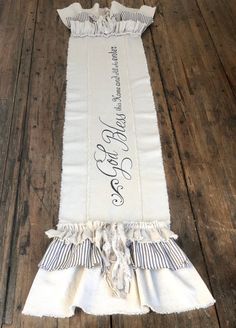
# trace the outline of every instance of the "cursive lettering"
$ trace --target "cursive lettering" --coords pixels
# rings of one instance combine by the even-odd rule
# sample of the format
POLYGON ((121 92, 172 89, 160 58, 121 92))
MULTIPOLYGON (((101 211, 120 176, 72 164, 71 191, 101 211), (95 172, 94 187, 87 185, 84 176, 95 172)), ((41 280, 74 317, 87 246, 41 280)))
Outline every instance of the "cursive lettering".
POLYGON ((120 206, 124 204, 124 198, 120 191, 124 189, 123 183, 119 182, 123 179, 128 180, 132 180, 132 170, 133 164, 132 160, 128 155, 130 149, 128 145, 127 128, 127 118, 123 110, 122 101, 121 84, 119 71, 118 54, 118 50, 116 46, 111 46, 111 50, 108 52, 111 56, 112 69, 111 70, 111 79, 115 89, 111 96, 112 104, 112 109, 114 113, 114 120, 111 122, 104 121, 99 115, 99 120, 102 125, 101 134, 101 142, 96 145, 96 149, 94 152, 94 159, 98 170, 107 177, 111 178, 110 183, 113 192, 111 193, 112 200, 112 204, 116 206, 120 206))

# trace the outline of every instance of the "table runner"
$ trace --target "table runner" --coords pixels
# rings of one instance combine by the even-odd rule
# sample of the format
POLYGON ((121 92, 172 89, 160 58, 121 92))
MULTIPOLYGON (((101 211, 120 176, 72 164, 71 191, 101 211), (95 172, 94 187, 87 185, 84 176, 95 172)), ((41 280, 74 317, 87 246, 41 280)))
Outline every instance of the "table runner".
POLYGON ((22 314, 38 316, 69 317, 74 314, 75 307, 79 307, 88 313, 97 315, 121 313, 126 314, 143 314, 152 310, 159 313, 171 313, 207 307, 215 302, 207 287, 186 255, 176 243, 177 235, 170 230, 170 218, 168 197, 157 118, 147 64, 141 36, 147 27, 152 23, 156 8, 144 5, 139 8, 129 8, 113 0, 110 8, 101 8, 97 2, 91 9, 83 9, 79 3, 73 3, 68 7, 56 10, 62 21, 70 31, 68 47, 66 81, 67 79, 66 95, 60 203, 57 228, 45 231, 52 240, 39 264, 39 268, 30 290, 22 314))

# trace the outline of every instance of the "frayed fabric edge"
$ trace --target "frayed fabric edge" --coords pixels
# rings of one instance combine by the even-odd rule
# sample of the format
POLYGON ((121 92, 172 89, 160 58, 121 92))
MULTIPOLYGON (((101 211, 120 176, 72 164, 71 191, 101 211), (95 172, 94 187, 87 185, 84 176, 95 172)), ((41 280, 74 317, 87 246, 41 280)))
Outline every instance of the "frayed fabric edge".
POLYGON ((63 316, 59 316, 55 314, 39 314, 27 312, 22 312, 23 315, 28 316, 42 317, 63 318, 69 318, 74 316, 75 314, 75 308, 77 308, 87 314, 97 316, 102 316, 119 314, 124 315, 143 315, 152 312, 162 315, 169 314, 177 314, 198 310, 204 310, 212 306, 216 303, 215 299, 211 302, 203 305, 199 304, 199 306, 191 307, 178 311, 172 312, 174 311, 159 311, 155 310, 152 306, 146 304, 142 306, 147 308, 147 312, 146 310, 142 312, 131 312, 119 311, 103 313, 97 312, 92 312, 88 310, 81 306, 73 306, 74 310, 73 314, 63 316))

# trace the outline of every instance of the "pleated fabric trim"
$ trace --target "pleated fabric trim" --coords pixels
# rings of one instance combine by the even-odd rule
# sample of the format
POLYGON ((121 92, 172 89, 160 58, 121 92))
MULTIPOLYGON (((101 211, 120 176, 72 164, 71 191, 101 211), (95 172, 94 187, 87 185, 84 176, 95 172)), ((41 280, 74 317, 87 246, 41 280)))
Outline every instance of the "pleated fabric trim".
MULTIPOLYGON (((97 247, 88 239, 77 245, 71 243, 69 244, 62 240, 56 238, 51 242, 38 266, 48 271, 61 270, 77 266, 83 266, 87 268, 91 268, 95 266, 103 266, 103 258, 101 254, 101 250, 97 247)), ((136 241, 130 243, 129 249, 130 251, 130 258, 128 262, 133 268, 152 269, 156 269, 167 268, 173 270, 185 267, 190 263, 189 259, 175 242, 176 241, 170 239, 169 241, 164 242, 142 243, 136 241)))
POLYGON ((153 19, 140 13, 132 13, 124 11, 118 14, 112 14, 111 16, 109 11, 106 15, 97 17, 91 14, 85 13, 82 12, 75 17, 68 17, 66 18, 68 26, 71 30, 71 35, 74 37, 97 36, 107 36, 107 37, 116 35, 116 36, 128 34, 130 35, 139 36, 147 29, 147 27, 153 23, 153 19))
POLYGON ((172 270, 177 270, 189 266, 191 263, 185 254, 176 243, 177 235, 172 232, 167 226, 161 226, 158 221, 148 222, 111 223, 98 221, 87 221, 89 222, 78 224, 58 224, 56 229, 51 229, 45 233, 53 240, 46 250, 45 254, 39 264, 39 268, 49 271, 62 270, 78 266, 82 266, 86 268, 92 268, 100 265, 102 274, 111 288, 114 294, 120 297, 125 297, 129 293, 132 276, 132 271, 138 268, 151 270, 155 270, 165 268, 172 270))
POLYGON ((115 35, 117 36, 127 34, 139 36, 145 31, 147 27, 153 23, 153 16, 155 11, 155 7, 145 6, 136 9, 123 6, 115 1, 113 1, 111 7, 112 8, 104 8, 100 9, 99 5, 95 6, 90 10, 81 8, 81 5, 73 4, 66 8, 66 13, 59 9, 58 13, 64 23, 71 31, 71 35, 74 37, 97 36, 103 36, 107 37, 115 35))

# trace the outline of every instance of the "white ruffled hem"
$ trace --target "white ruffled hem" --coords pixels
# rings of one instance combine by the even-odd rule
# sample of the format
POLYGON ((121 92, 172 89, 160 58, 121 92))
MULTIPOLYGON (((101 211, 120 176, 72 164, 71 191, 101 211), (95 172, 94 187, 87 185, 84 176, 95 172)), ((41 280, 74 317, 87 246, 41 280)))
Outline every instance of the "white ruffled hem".
POLYGON ((76 267, 58 271, 51 272, 39 269, 31 288, 22 313, 26 315, 37 316, 48 316, 62 318, 74 316, 76 306, 88 314, 99 315, 125 314, 134 315, 147 313, 151 310, 155 312, 163 314, 170 313, 176 313, 208 307, 216 303, 207 287, 194 267, 190 266, 185 268, 174 271, 168 269, 152 270, 137 269, 133 271, 133 277, 131 283, 130 293, 124 298, 117 297, 113 295, 105 280, 101 275, 101 270, 98 266, 91 269, 80 267, 76 267))

